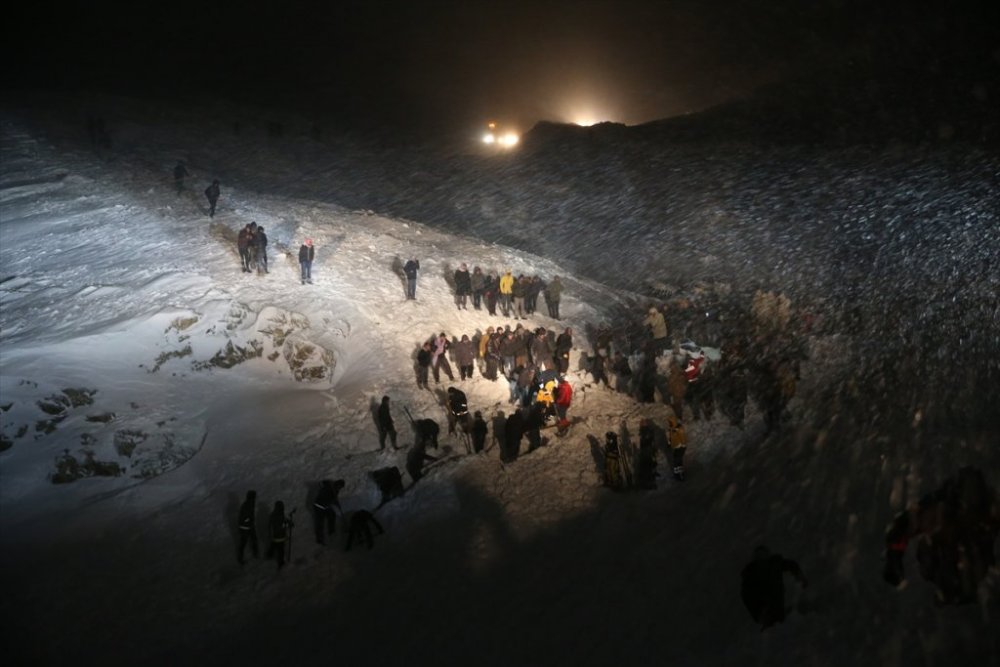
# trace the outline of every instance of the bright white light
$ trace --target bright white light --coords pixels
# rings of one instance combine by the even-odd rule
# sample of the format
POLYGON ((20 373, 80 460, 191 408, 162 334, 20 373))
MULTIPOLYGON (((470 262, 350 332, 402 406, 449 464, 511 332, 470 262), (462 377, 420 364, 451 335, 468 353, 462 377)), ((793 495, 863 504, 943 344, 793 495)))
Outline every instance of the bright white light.
POLYGON ((517 144, 519 140, 519 138, 516 134, 512 133, 507 133, 500 138, 500 144, 507 147, 511 147, 517 144))
POLYGON ((588 127, 593 125, 600 121, 598 121, 591 118, 578 118, 573 121, 576 125, 583 127, 588 127))
POLYGON ((492 132, 488 132, 483 135, 482 140, 485 144, 494 144, 496 141, 496 137, 492 132))

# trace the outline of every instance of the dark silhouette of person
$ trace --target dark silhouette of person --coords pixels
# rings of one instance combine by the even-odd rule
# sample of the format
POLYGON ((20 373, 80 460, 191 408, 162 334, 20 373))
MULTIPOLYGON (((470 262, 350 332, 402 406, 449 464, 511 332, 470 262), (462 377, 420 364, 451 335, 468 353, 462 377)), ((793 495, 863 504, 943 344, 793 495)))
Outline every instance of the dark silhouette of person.
POLYGON ((401 473, 397 467, 393 466, 379 469, 371 472, 370 474, 377 486, 381 494, 381 500, 379 508, 395 498, 403 496, 404 490, 401 473))
POLYGON ((416 285, 418 276, 418 272, 420 268, 419 260, 411 259, 405 263, 403 269, 406 279, 406 296, 407 300, 415 300, 416 285))
POLYGON ((755 549, 752 561, 743 568, 741 575, 742 582, 741 595, 744 603, 754 620, 760 624, 762 630, 784 621, 787 611, 785 605, 784 576, 786 572, 795 577, 803 587, 807 586, 807 581, 799 565, 794 561, 784 558, 778 554, 772 554, 766 546, 760 546, 755 549))
POLYGON ((276 558, 277 562, 277 566, 279 570, 284 566, 286 554, 286 546, 290 531, 294 524, 292 522, 291 517, 285 515, 284 510, 284 503, 281 501, 276 501, 273 511, 269 519, 269 528, 271 541, 268 553, 268 558, 276 558))
POLYGON ((473 449, 474 453, 481 453, 484 449, 488 430, 488 426, 483 417, 480 411, 476 411, 474 417, 471 429, 471 433, 473 449))
POLYGON ((240 536, 240 541, 238 553, 238 561, 241 565, 245 563, 244 556, 245 548, 249 544, 251 549, 251 553, 255 558, 259 557, 255 515, 256 507, 256 491, 250 490, 246 493, 246 497, 240 508, 238 522, 238 528, 240 536))
POLYGON ((372 524, 377 529, 379 535, 384 534, 384 530, 382 526, 368 510, 357 510, 351 517, 349 525, 349 530, 348 539, 345 547, 345 551, 350 551, 351 547, 354 542, 355 538, 364 537, 369 550, 373 548, 373 536, 371 530, 372 524))
POLYGON ((426 444, 419 440, 407 453, 406 469, 414 485, 423 475, 423 467, 425 461, 435 461, 439 459, 426 453, 426 444))
POLYGON ((184 189, 184 180, 189 174, 183 161, 178 161, 173 171, 176 191, 180 195, 184 189))
POLYGON ((377 417, 378 421, 379 439, 380 449, 384 449, 386 438, 389 437, 393 449, 398 449, 397 444, 397 436, 390 410, 390 399, 387 395, 382 397, 381 403, 378 409, 377 417))
POLYGON ((220 189, 219 182, 216 178, 210 186, 206 187, 205 194, 209 202, 210 209, 209 212, 210 218, 214 217, 215 212, 218 199, 220 195, 220 189))
POLYGON ((313 514, 316 540, 316 544, 325 544, 325 536, 335 534, 337 511, 340 507, 339 498, 339 493, 345 486, 344 480, 333 481, 329 480, 323 480, 318 491, 313 503, 313 514))

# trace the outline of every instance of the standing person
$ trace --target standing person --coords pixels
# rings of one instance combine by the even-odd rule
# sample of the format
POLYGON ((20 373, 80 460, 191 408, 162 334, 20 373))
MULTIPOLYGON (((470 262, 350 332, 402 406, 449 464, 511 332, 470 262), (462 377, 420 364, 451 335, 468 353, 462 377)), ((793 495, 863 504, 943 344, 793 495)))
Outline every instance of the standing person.
POLYGON ((210 218, 213 218, 216 211, 217 202, 220 195, 220 187, 219 182, 216 178, 210 186, 206 187, 205 194, 209 202, 210 209, 209 212, 210 218))
POLYGON ((789 572, 804 588, 809 584, 800 567, 795 561, 784 558, 779 554, 772 554, 766 546, 758 546, 754 551, 753 560, 744 567, 741 573, 741 596, 747 609, 755 621, 760 624, 762 630, 784 621, 787 613, 785 605, 784 574, 789 572))
POLYGON ((488 314, 492 316, 496 316, 496 311, 498 295, 498 279, 495 273, 491 271, 486 277, 484 281, 483 294, 488 314))
POLYGON ((539 276, 535 275, 530 278, 526 284, 525 307, 527 315, 534 314, 537 303, 537 298, 544 288, 544 284, 539 276))
POLYGON ((573 345, 573 332, 571 328, 567 327, 556 339, 556 350, 555 352, 558 364, 557 370, 563 375, 568 372, 570 351, 573 345))
POLYGON ((656 479, 657 475, 656 468, 655 432, 651 421, 645 418, 640 421, 637 481, 640 488, 654 491, 657 487, 656 479))
POLYGON ((238 522, 238 526, 240 537, 240 541, 238 555, 238 561, 242 566, 244 563, 244 557, 245 547, 249 544, 254 558, 259 557, 255 515, 256 511, 256 491, 250 490, 246 492, 246 497, 240 508, 238 522))
POLYGON ((683 423, 678 417, 672 415, 667 418, 668 426, 668 439, 672 452, 673 474, 674 478, 679 481, 684 481, 686 477, 684 463, 684 456, 686 452, 686 434, 683 423))
POLYGON ((527 295, 528 283, 528 279, 523 275, 519 275, 512 285, 512 290, 514 319, 527 319, 527 313, 525 307, 525 300, 527 295))
POLYGON ((184 189, 184 180, 189 174, 183 161, 179 160, 173 170, 174 181, 177 194, 181 194, 184 189))
POLYGON ((323 480, 318 491, 313 503, 313 513, 316 543, 321 545, 325 544, 325 537, 335 533, 337 511, 340 507, 339 498, 339 491, 344 488, 345 484, 344 480, 338 480, 334 482, 330 480, 323 480))
POLYGON ((657 355, 667 348, 668 340, 667 336, 668 332, 667 324, 663 315, 655 306, 650 306, 644 324, 649 327, 653 346, 653 355, 657 355))
POLYGON ((416 284, 417 282, 418 272, 420 268, 419 260, 411 259, 406 262, 403 268, 407 283, 406 292, 406 296, 407 300, 415 300, 416 284))
POLYGON ((262 273, 269 273, 268 268, 267 251, 268 239, 265 233, 264 227, 258 226, 254 235, 253 240, 256 251, 256 263, 258 274, 262 273))
POLYGON ((530 348, 532 363, 541 370, 550 370, 555 368, 555 362, 553 352, 549 345, 549 340, 547 332, 544 328, 539 328, 535 333, 534 337, 530 341, 530 348))
POLYGON ((349 551, 355 538, 364 538, 369 550, 373 548, 373 538, 370 525, 374 525, 380 535, 384 534, 384 530, 380 523, 376 520, 372 513, 366 510, 358 510, 351 516, 348 539, 345 547, 345 551, 349 551))
POLYGON ((606 372, 607 360, 604 348, 596 348, 594 354, 590 359, 590 371, 593 378, 594 384, 599 386, 602 382, 606 387, 610 388, 610 384, 606 372))
POLYGON ((507 418, 504 428, 504 439, 503 448, 501 452, 501 461, 505 463, 509 463, 514 461, 518 458, 525 425, 523 410, 519 407, 507 418))
POLYGON ((603 449, 604 459, 604 485, 615 490, 622 490, 626 485, 626 481, 622 463, 617 434, 609 430, 605 435, 605 444, 603 449))
POLYGON ((466 264, 462 263, 459 269, 455 271, 454 276, 456 304, 459 309, 467 309, 467 300, 472 291, 471 282, 471 277, 466 264))
MULTIPOLYGON (((407 453, 406 469, 411 478, 413 484, 423 477, 423 469, 425 461, 438 461, 437 457, 432 456, 426 453, 426 449, 429 439, 418 433, 418 439, 407 453)), ((422 429, 427 429, 421 422, 429 421, 433 424, 433 420, 422 420, 416 424, 422 429)), ((436 443, 434 445, 436 449, 436 443)))
POLYGON ((500 307, 504 317, 509 317, 510 313, 515 280, 510 269, 507 269, 504 275, 500 277, 498 286, 499 290, 500 307))
POLYGON ((237 242, 239 255, 240 255, 243 272, 251 272, 250 266, 251 262, 250 251, 250 245, 252 238, 252 234, 249 222, 239 231, 237 242))
POLYGON ((447 357, 447 351, 450 349, 451 345, 445 333, 441 332, 434 342, 433 361, 432 366, 434 378, 436 383, 440 383, 440 369, 443 368, 449 380, 453 382, 454 380, 452 369, 447 357))
POLYGON ((471 429, 471 435, 474 453, 479 453, 484 450, 488 427, 480 411, 476 411, 474 417, 471 429))
POLYGON ((677 354, 680 348, 675 348, 675 354, 671 357, 668 380, 668 391, 670 395, 670 400, 673 411, 678 420, 683 419, 683 408, 688 386, 688 382, 684 366, 677 354))
POLYGON ((546 288, 544 294, 548 310, 549 316, 555 319, 561 319, 559 311, 561 296, 563 290, 563 286, 559 277, 557 274, 546 288))
POLYGON ((301 281, 303 285, 307 283, 312 284, 311 273, 311 267, 314 260, 315 251, 312 239, 306 238, 302 246, 300 246, 298 259, 300 264, 301 274, 301 281))
POLYGON ((289 534, 293 524, 290 516, 286 516, 284 512, 284 503, 281 501, 277 501, 269 518, 270 546, 268 553, 268 558, 276 558, 277 562, 277 567, 279 570, 284 566, 286 557, 285 550, 289 534))
POLYGON ((500 347, 503 340, 502 330, 498 330, 491 333, 487 342, 485 359, 486 365, 485 377, 490 380, 495 382, 498 378, 498 369, 501 359, 500 347))
POLYGON ((472 379, 474 366, 475 362, 476 352, 472 342, 467 334, 463 334, 462 339, 455 346, 454 355, 460 371, 460 380, 472 379))
POLYGON ((556 387, 554 401, 555 408, 561 430, 569 426, 568 415, 568 411, 572 402, 572 388, 569 382, 565 379, 561 379, 556 387))
POLYGON ((417 355, 417 376, 418 388, 429 389, 428 382, 430 369, 433 362, 433 354, 430 342, 424 342, 421 348, 417 355))
POLYGON ((384 449, 387 435, 389 438, 393 449, 398 449, 397 444, 397 436, 390 410, 390 399, 387 395, 382 397, 377 416, 378 420, 379 439, 380 449, 384 449))
POLYGON ((472 292, 473 304, 475 310, 481 310, 481 303, 485 286, 485 277, 480 267, 479 266, 475 266, 471 275, 470 282, 472 292))

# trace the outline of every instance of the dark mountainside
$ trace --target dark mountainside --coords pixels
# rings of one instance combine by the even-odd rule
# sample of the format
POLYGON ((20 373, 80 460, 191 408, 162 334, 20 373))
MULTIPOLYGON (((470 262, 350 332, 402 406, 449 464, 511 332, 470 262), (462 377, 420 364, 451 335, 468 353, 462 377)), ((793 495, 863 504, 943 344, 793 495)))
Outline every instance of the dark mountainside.
POLYGON ((576 270, 598 280, 654 297, 688 296, 696 285, 723 285, 734 292, 729 315, 747 305, 756 287, 786 291, 797 306, 821 317, 824 332, 849 334, 858 359, 846 360, 843 379, 832 380, 830 402, 848 402, 853 422, 864 432, 876 421, 891 432, 916 422, 954 437, 996 431, 1000 398, 1000 286, 995 268, 1000 262, 1000 217, 996 196, 1000 183, 997 63, 989 63, 957 80, 941 73, 930 77, 917 72, 874 72, 865 85, 849 85, 847 76, 769 87, 754 98, 690 116, 634 127, 606 123, 589 128, 541 123, 527 134, 517 152, 482 156, 417 149, 373 150, 365 166, 337 162, 325 173, 337 202, 412 219, 555 257, 567 257, 576 270))

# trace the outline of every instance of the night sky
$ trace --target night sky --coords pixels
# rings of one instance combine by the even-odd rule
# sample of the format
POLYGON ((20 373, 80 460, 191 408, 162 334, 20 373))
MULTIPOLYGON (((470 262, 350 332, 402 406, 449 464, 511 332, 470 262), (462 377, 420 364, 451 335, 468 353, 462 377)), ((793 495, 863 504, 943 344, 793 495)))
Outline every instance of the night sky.
POLYGON ((280 1, 260 3, 202 2, 112 3, 98 2, 35 3, 15 9, 4 42, 6 87, 69 87, 133 93, 243 97, 266 105, 279 98, 306 109, 333 113, 347 122, 440 125, 496 120, 525 130, 541 119, 572 122, 614 121, 634 124, 699 110, 749 94, 761 84, 817 75, 831 67, 869 67, 874 62, 921 66, 976 50, 1000 61, 992 2, 931 3, 836 0, 665 0, 658 2, 592 0, 424 1, 376 0, 280 1))

